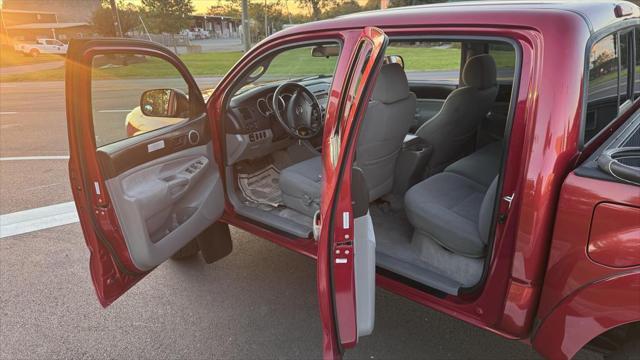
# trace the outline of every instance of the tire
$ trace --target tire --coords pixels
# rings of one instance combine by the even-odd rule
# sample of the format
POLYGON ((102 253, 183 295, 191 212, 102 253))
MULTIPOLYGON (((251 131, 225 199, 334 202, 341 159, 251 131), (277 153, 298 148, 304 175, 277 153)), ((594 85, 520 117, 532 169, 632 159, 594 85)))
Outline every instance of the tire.
POLYGON ((181 261, 190 259, 194 257, 198 254, 200 250, 197 241, 194 239, 186 245, 173 255, 172 254, 171 259, 177 261, 181 261))
POLYGON ((30 49, 29 55, 34 58, 39 56, 40 52, 40 51, 36 49, 32 49, 31 51, 30 49))
POLYGON ((616 351, 604 357, 607 360, 636 360, 640 359, 640 327, 634 331, 629 332, 629 335, 625 342, 616 351))

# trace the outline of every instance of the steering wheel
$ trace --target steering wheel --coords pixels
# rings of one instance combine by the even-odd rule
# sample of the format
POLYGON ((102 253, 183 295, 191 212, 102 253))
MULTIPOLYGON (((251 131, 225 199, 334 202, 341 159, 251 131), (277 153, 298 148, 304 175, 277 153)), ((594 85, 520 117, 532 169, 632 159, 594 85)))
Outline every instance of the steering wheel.
POLYGON ((314 94, 307 88, 303 85, 293 82, 286 82, 277 87, 274 93, 272 108, 278 120, 288 133, 295 138, 304 140, 312 138, 319 134, 322 128, 322 111, 318 101, 314 94), (282 98, 283 92, 288 89, 293 91, 291 98, 287 103, 282 98))

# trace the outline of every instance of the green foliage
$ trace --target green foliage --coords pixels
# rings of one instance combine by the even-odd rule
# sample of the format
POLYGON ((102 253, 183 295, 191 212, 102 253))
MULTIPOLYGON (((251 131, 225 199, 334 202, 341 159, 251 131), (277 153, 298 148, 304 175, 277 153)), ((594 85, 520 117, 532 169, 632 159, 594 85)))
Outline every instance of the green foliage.
POLYGON ((322 14, 324 10, 325 10, 331 6, 335 6, 340 4, 344 1, 338 0, 295 0, 298 4, 309 9, 310 11, 312 20, 318 20, 322 18, 322 14))
MULTIPOLYGON (((103 1, 100 6, 93 13, 91 19, 91 23, 98 34, 105 36, 116 36, 112 12, 109 1, 103 1)), ((129 3, 125 4, 123 0, 118 1, 118 12, 120 20, 120 24, 123 34, 126 34, 136 28, 140 25, 139 12, 135 6, 129 3)))
POLYGON ((149 28, 150 32, 157 33, 166 33, 175 34, 188 27, 190 20, 189 16, 195 11, 191 0, 141 0, 144 11, 145 22, 149 28))
POLYGON ((390 0, 389 3, 389 7, 399 7, 408 6, 419 5, 428 4, 439 3, 448 2, 445 0, 390 0))

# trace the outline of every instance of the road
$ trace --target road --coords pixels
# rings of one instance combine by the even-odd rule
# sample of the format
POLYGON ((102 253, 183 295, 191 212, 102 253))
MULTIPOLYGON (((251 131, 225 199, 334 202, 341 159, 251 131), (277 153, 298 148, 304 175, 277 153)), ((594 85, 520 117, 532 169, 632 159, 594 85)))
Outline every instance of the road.
MULTIPOLYGON (((211 358, 319 358, 321 354, 321 330, 316 297, 314 262, 240 230, 232 229, 234 253, 214 265, 206 265, 199 259, 182 262, 170 261, 162 265, 106 310, 100 307, 94 294, 88 270, 88 255, 79 224, 75 223, 0 239, 0 359, 34 358, 124 358, 147 359, 170 358, 200 359, 211 358)), ((0 195, 0 215, 71 201, 65 157, 68 153, 63 82, 0 84, 0 195), (42 160, 12 160, 8 157, 59 156, 42 160)), ((458 359, 509 359, 540 358, 527 345, 505 339, 379 289, 376 295, 376 327, 373 335, 362 339, 357 348, 347 353, 347 359, 403 358, 458 359)), ((581 352, 577 359, 600 358, 589 352, 581 352)))

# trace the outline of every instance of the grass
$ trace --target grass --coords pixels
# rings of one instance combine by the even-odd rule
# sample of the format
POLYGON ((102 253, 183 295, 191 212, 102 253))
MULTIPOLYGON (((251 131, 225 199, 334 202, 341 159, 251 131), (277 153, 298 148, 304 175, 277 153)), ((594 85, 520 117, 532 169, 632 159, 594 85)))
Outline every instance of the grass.
POLYGON ((25 65, 38 64, 42 63, 56 61, 60 61, 64 58, 58 55, 48 54, 41 54, 36 57, 25 56, 9 48, 3 47, 0 53, 0 67, 5 67, 25 65))
MULTIPOLYGON (((386 53, 402 56, 405 60, 406 71, 423 71, 456 70, 460 68, 460 50, 453 48, 448 49, 434 48, 399 47, 389 47, 386 53)), ((279 76, 329 74, 333 73, 336 58, 314 58, 310 56, 308 48, 287 51, 274 60, 268 69, 267 74, 279 76)), ((146 61, 125 66, 102 68, 94 69, 94 79, 149 78, 173 78, 178 77, 177 71, 170 65, 164 61, 159 59, 148 57, 146 61)), ((194 77, 223 75, 241 58, 242 52, 222 52, 191 54, 180 55, 194 77)), ((8 74, 0 77, 0 81, 6 82, 19 81, 33 81, 64 80, 64 68, 48 70, 19 74, 8 74)), ((492 52, 499 67, 513 68, 513 54, 505 51, 492 52)))

